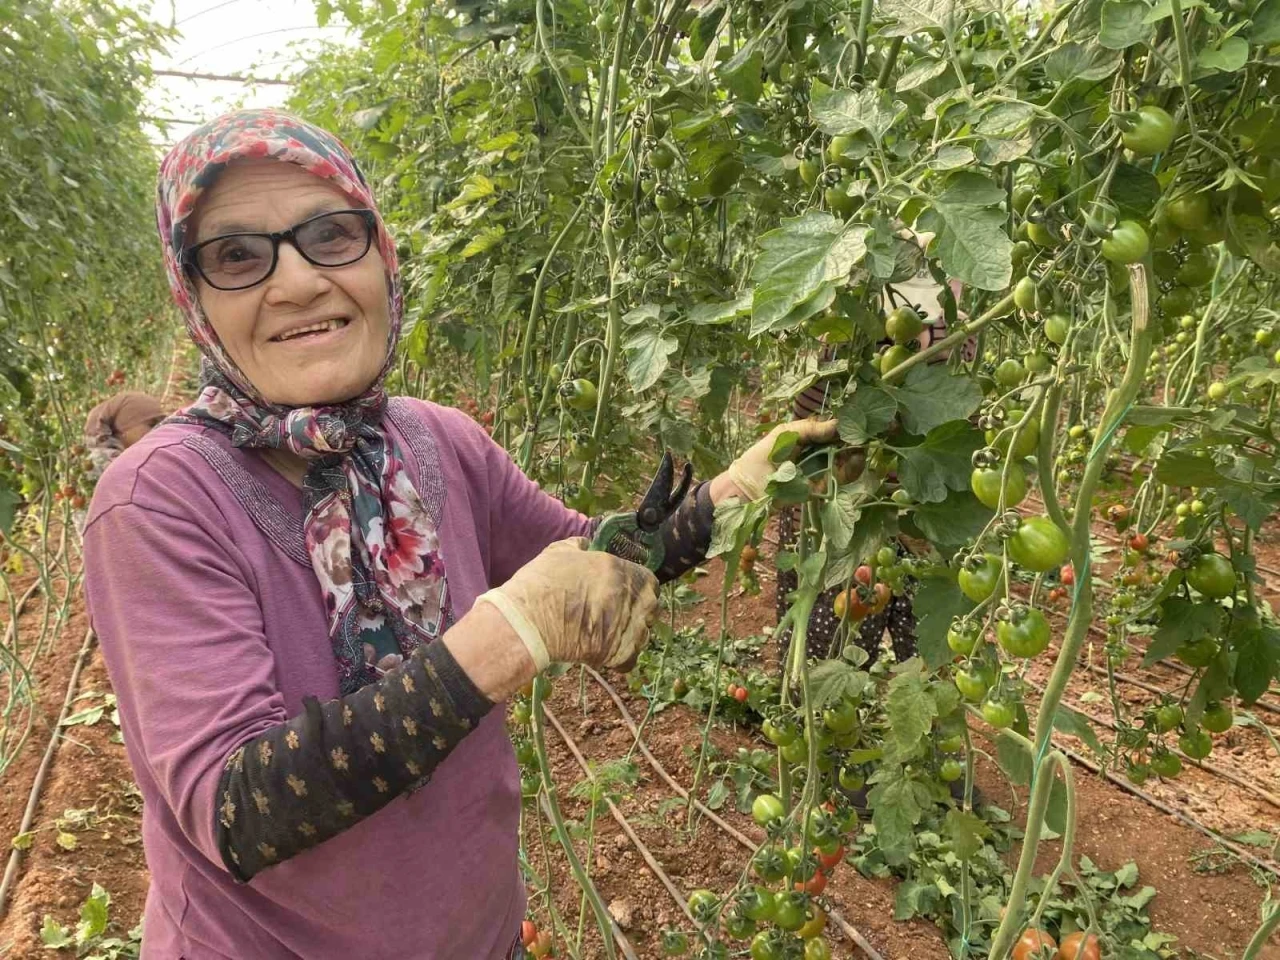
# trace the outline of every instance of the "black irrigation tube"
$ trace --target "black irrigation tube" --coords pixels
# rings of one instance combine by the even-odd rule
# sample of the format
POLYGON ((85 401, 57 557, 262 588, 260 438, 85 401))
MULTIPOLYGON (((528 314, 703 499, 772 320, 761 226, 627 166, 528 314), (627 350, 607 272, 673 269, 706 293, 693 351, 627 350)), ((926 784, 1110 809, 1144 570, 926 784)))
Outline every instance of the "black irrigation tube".
MULTIPOLYGON (((620 712, 624 721, 635 738, 635 742, 648 762, 670 788, 726 833, 746 848, 754 852, 760 845, 726 822, 714 812, 688 793, 670 774, 649 750, 640 737, 640 732, 625 704, 612 686, 594 669, 587 667, 588 672, 610 697, 620 712)), ((886 960, 856 928, 851 925, 835 909, 827 910, 827 916, 856 947, 872 960, 886 960)))
MULTIPOLYGON (((1215 765, 1188 756, 1177 748, 1172 748, 1171 752, 1181 757, 1194 766, 1210 774, 1215 775, 1252 793, 1265 802, 1280 809, 1280 798, 1259 786, 1215 765)), ((1073 708, 1092 723, 1103 726, 1113 731, 1117 730, 1115 723, 1077 708, 1073 708)), ((1024 676, 1023 681, 1037 691, 1043 692, 1043 686, 1024 676)))
MULTIPOLYGON (((86 634, 71 673, 62 707, 53 728, 45 751, 31 788, 17 835, 25 834, 33 823, 43 786, 52 764, 61 736, 62 725, 74 699, 81 671, 92 648, 94 633, 90 629, 86 634)), ((0 883, 0 921, 5 915, 8 895, 16 879, 23 851, 16 847, 11 851, 3 879, 0 883)))
POLYGON ((1101 775, 1127 792, 1143 800, 1156 809, 1192 828, 1220 844, 1236 856, 1258 869, 1280 878, 1280 865, 1263 860, 1221 834, 1110 771, 1103 770, 1101 766, 1082 754, 1056 741, 1055 746, 1074 762, 1096 774, 1101 775))

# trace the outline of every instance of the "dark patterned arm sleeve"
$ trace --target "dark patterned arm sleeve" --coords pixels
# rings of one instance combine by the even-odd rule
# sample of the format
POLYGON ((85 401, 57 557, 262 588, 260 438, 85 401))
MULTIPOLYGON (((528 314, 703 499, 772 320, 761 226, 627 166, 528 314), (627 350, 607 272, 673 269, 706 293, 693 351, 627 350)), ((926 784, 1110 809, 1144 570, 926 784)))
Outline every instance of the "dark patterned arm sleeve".
POLYGON ((493 706, 474 686, 442 642, 422 646, 382 679, 342 698, 323 703, 308 697, 302 714, 268 730, 236 749, 228 759, 219 783, 216 837, 226 868, 244 882, 266 867, 287 859, 334 836, 387 805, 393 799, 424 784, 432 772, 493 706))

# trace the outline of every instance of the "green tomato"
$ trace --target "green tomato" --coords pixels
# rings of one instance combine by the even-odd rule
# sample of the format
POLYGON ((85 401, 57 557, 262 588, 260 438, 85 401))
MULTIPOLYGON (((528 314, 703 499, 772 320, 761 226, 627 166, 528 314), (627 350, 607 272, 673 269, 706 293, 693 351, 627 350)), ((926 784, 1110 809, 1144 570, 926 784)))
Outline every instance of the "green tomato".
POLYGON ((1036 189, 1034 185, 1027 183, 1021 183, 1014 186, 1011 196, 1011 204, 1015 212, 1021 215, 1025 213, 1036 193, 1036 189))
MULTIPOLYGON (((1032 418, 1014 436, 1011 431, 994 429, 985 432, 986 443, 1006 454, 1010 454, 1010 441, 1012 436, 1012 456, 1016 459, 1022 459, 1036 452, 1040 438, 1039 422, 1032 418)), ((1009 420, 1015 423, 1023 417, 1023 411, 1012 408, 1009 412, 1009 420)), ((1044 355, 1033 354, 1027 358, 1030 362, 1031 357, 1044 355)))
POLYGON ((1166 704, 1157 708, 1153 713, 1155 728, 1160 733, 1167 733, 1181 725, 1184 715, 1182 708, 1175 704, 1166 704))
POLYGON ((1221 703, 1212 703, 1205 707, 1201 722, 1204 728, 1213 733, 1221 733, 1231 728, 1234 721, 1233 712, 1229 706, 1221 703))
POLYGON ((719 904, 719 898, 714 892, 708 889, 703 888, 694 890, 689 896, 687 904, 689 911, 695 922, 702 926, 714 921, 719 904))
MULTIPOLYGON (((1035 351, 1026 355, 1025 362, 1026 369, 1033 374, 1038 374, 1043 373, 1049 370, 1051 366, 1051 360, 1047 355, 1039 351, 1035 351)), ((1031 422, 1037 426, 1036 421, 1031 422)))
MULTIPOLYGON (((1217 553, 1205 553, 1196 558, 1186 572, 1186 578, 1189 585, 1203 595, 1213 599, 1222 599, 1235 594, 1236 576, 1230 560, 1217 553)), ((1191 512, 1195 512, 1193 503, 1191 512)))
POLYGON ((1194 288, 1203 286, 1211 282, 1216 271, 1216 257, 1211 256, 1208 252, 1202 250, 1190 252, 1179 268, 1176 275, 1177 281, 1185 286, 1194 288))
POLYGON ((1123 146, 1139 156, 1149 156, 1166 152, 1174 137, 1176 129, 1174 118, 1161 107, 1153 105, 1144 105, 1137 110, 1137 115, 1132 125, 1121 134, 1123 146))
POLYGON ((962 656, 970 656, 976 647, 979 639, 979 631, 977 625, 968 621, 963 621, 948 628, 946 636, 948 647, 955 653, 962 656))
POLYGON ((1066 560, 1069 553, 1069 541, 1060 528, 1047 516, 1038 516, 1023 519, 1008 543, 1009 556, 1017 563, 1027 569, 1039 573, 1046 572, 1059 566, 1066 560))
POLYGON ((838 777, 838 781, 841 788, 848 791, 857 791, 862 789, 865 784, 865 777, 857 767, 851 766, 843 766, 840 771, 838 777))
POLYGON ((939 768, 939 776, 945 782, 953 782, 963 777, 965 768, 962 762, 953 758, 948 758, 942 762, 939 768))
POLYGON ((804 950, 804 960, 831 960, 832 955, 830 947, 824 938, 818 936, 806 940, 804 950))
POLYGON ((1059 238, 1045 224, 1038 222, 1027 222, 1027 234, 1029 239, 1038 246, 1045 248, 1056 246, 1059 238))
POLYGON ((1017 463, 1008 464, 1008 476, 1004 477, 1004 465, 986 468, 977 468, 972 471, 970 479, 970 487, 974 494, 982 504, 993 510, 1000 507, 1002 489, 1004 509, 1012 509, 1022 502, 1027 493, 1026 474, 1021 465, 1017 463))
POLYGON ((794 742, 800 736, 800 731, 797 725, 793 721, 785 719, 775 720, 767 718, 762 725, 762 731, 768 740, 779 747, 784 747, 794 742))
POLYGON ((858 705, 852 700, 846 697, 824 710, 823 715, 824 725, 833 732, 839 734, 848 733, 855 729, 858 723, 858 705))
POLYGON ((1043 328, 1046 338, 1051 342, 1059 346, 1065 343, 1070 330, 1071 322, 1069 318, 1062 314, 1052 314, 1045 320, 1043 328))
POLYGON ((761 848, 754 856, 752 862, 752 869, 759 878, 766 883, 773 883, 779 881, 787 874, 788 866, 787 859, 781 850, 775 845, 769 845, 761 848))
POLYGON ((1012 619, 1005 621, 1000 621, 996 628, 997 639, 1001 647, 1012 656, 1027 658, 1037 656, 1047 648, 1050 639, 1051 631, 1047 618, 1039 609, 1019 607, 1013 611, 1012 619))
POLYGON ((962 564, 958 577, 958 584, 963 594, 975 603, 981 603, 993 594, 1002 572, 1002 565, 999 557, 988 553, 979 558, 974 557, 962 564))
POLYGON ((750 946, 750 954, 751 960, 785 960, 786 954, 785 942, 779 930, 768 930, 756 934, 750 946))
POLYGON ((807 762, 808 756, 808 745, 807 740, 804 736, 800 736, 791 743, 780 748, 780 754, 785 761, 793 765, 798 765, 807 762))
POLYGON ((1108 238, 1104 239, 1101 245, 1102 254, 1109 261, 1120 264, 1132 264, 1142 259, 1148 252, 1150 245, 1148 236, 1142 226, 1135 221, 1125 220, 1118 223, 1108 238))
POLYGON ((1139 786, 1146 782, 1150 775, 1151 771, 1150 767, 1146 763, 1132 762, 1128 765, 1126 772, 1127 779, 1133 784, 1139 786))
POLYGON ((1167 317, 1183 315, 1194 308, 1196 303, 1196 296, 1194 291, 1185 286, 1175 285, 1159 297, 1158 305, 1163 315, 1167 317))
POLYGON ((1206 636, 1200 638, 1195 641, 1181 644, 1175 651, 1176 658, 1188 666, 1197 669, 1207 667, 1217 655, 1219 649, 1217 641, 1210 637, 1206 636))
POLYGON ((779 893, 775 898, 775 904, 773 922, 784 931, 793 932, 797 931, 804 925, 807 920, 806 912, 808 904, 808 898, 806 894, 800 891, 786 890, 779 893))
POLYGON ((882 375, 886 374, 911 356, 911 352, 905 345, 896 344, 888 348, 881 356, 879 368, 882 375))
POLYGON ((990 684, 985 672, 978 670, 961 669, 955 673, 955 685, 960 692, 967 700, 975 702, 980 701, 988 691, 990 684))
POLYGON ((1181 759, 1173 753, 1166 750, 1152 754, 1149 764, 1152 772, 1165 779, 1174 779, 1181 773, 1182 767, 1181 759))
POLYGON ((663 956, 671 957, 684 955, 688 950, 689 945, 687 935, 682 931, 675 929, 667 929, 662 932, 661 949, 663 956))
POLYGON ((1037 301, 1036 293, 1037 283, 1029 277, 1021 277, 1015 286, 1013 293, 1015 305, 1023 311, 1030 313, 1036 311, 1037 301))
POLYGON ((1001 700, 985 700, 981 706, 981 712, 985 721, 995 729, 1005 729, 1013 725, 1016 715, 1016 710, 1014 704, 1001 700))
POLYGON ((773 917, 775 904, 774 894, 766 888, 758 885, 753 885, 742 892, 738 897, 736 902, 744 915, 754 921, 771 921, 773 917))
POLYGON ((1202 229, 1209 221, 1212 215, 1210 198, 1207 192, 1185 193, 1169 201, 1165 208, 1165 215, 1172 224, 1183 231, 1196 231, 1202 229))
POLYGON ((1219 402, 1227 397, 1229 390, 1226 384, 1220 381, 1214 381, 1207 387, 1207 395, 1210 400, 1214 402, 1219 402))
POLYGON ((1212 752, 1213 744, 1211 736, 1204 730, 1199 727, 1183 734, 1179 739, 1179 747, 1185 755, 1198 761, 1205 758, 1212 752))
POLYGON ((954 734, 938 740, 937 745, 939 751, 943 753, 956 753, 960 751, 964 748, 964 737, 960 734, 954 734))
POLYGON ((813 187, 817 182, 818 178, 822 171, 822 165, 816 160, 807 157, 800 161, 798 167, 798 171, 801 179, 806 186, 813 187))
POLYGON ((917 311, 908 306, 901 306, 892 311, 887 318, 885 327, 887 335, 897 344, 905 344, 910 342, 920 335, 923 329, 923 322, 917 311))
POLYGON ((754 799, 752 806, 752 816, 759 825, 766 826, 785 815, 783 802, 773 794, 761 794, 754 799))
POLYGON ((996 381, 1003 387, 1010 389, 1021 383, 1025 378, 1026 371, 1021 362, 1013 358, 1006 358, 997 367, 995 371, 996 381))
POLYGON ((747 916, 735 905, 725 912, 722 917, 722 925, 727 935, 733 939, 744 940, 756 933, 756 924, 754 920, 747 916))
POLYGON ((586 379, 576 379, 563 384, 560 389, 560 394, 568 407, 579 411, 594 410, 597 404, 598 392, 594 383, 586 379))

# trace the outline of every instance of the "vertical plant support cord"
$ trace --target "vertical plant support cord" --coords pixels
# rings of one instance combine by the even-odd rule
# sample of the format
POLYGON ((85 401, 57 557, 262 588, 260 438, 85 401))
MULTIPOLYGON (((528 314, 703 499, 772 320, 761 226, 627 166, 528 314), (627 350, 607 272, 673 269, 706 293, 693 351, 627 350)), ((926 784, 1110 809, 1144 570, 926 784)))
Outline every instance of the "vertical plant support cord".
POLYGON ((532 459, 536 423, 531 388, 534 343, 541 314, 546 278, 558 250, 584 210, 590 196, 589 192, 582 200, 557 235, 549 249, 536 279, 523 338, 521 368, 522 389, 526 412, 526 438, 520 455, 520 468, 527 473, 532 459))
MULTIPOLYGON (((49 741, 32 785, 17 833, 22 834, 30 830, 40 798, 41 793, 61 737, 61 727, 67 716, 78 686, 79 676, 91 650, 95 634, 90 630, 86 634, 71 673, 61 709, 52 731, 49 741)), ((15 847, 11 852, 3 878, 0 882, 0 920, 4 918, 8 895, 16 879, 23 851, 15 847)))
POLYGON ((1056 379, 1046 392, 1041 418, 1037 454, 1037 468, 1044 506, 1050 518, 1065 532, 1070 532, 1071 527, 1063 513, 1057 498, 1056 483, 1052 468, 1053 442, 1057 427, 1062 389, 1061 381, 1056 379))
MULTIPOLYGON (((712 686, 713 691, 720 691, 721 671, 728 634, 728 600, 730 587, 736 578, 737 566, 736 557, 731 569, 726 569, 721 588, 718 648, 712 686)), ((711 729, 715 719, 718 696, 712 699, 706 723, 703 728, 698 759, 690 792, 691 796, 697 797, 700 784, 707 757, 711 729)), ((695 806, 691 804, 687 808, 686 829, 693 830, 695 806)))
POLYGON ((859 16, 858 29, 858 36, 855 59, 855 73, 859 75, 863 74, 867 58, 867 38, 874 4, 874 0, 862 0, 859 16))
POLYGON ((612 930, 612 920, 595 887, 575 851, 559 806, 545 743, 543 702, 550 682, 547 678, 540 676, 534 679, 532 699, 532 727, 537 757, 550 819, 556 836, 562 847, 576 881, 587 896, 595 916, 607 957, 611 960, 616 960, 612 930))
POLYGON ((565 82, 545 35, 544 15, 545 11, 545 0, 536 0, 535 15, 535 32, 544 57, 554 76, 565 103, 566 111, 574 126, 585 141, 590 142, 590 134, 579 117, 571 96, 569 88, 565 82))
POLYGON ((1024 903, 1034 868, 1053 777, 1040 775, 1052 738, 1053 720, 1087 634, 1092 616, 1092 586, 1089 571, 1092 499, 1102 473, 1114 435, 1137 396, 1149 363, 1153 339, 1150 327, 1151 299, 1148 283, 1149 258, 1130 267, 1132 322, 1129 360, 1122 381, 1106 404, 1078 493, 1073 520, 1070 556, 1076 572, 1076 585, 1071 614, 1059 654, 1039 708, 1033 754, 1033 784, 1024 841, 1003 920, 991 945, 990 960, 1005 960, 1020 929, 1024 903))
MULTIPOLYGON (((622 332, 621 308, 617 299, 618 248, 611 223, 613 205, 611 200, 605 199, 602 215, 602 235, 605 247, 608 279, 608 319, 606 331, 606 350, 600 374, 597 404, 591 431, 592 440, 599 439, 612 391, 611 383, 619 352, 622 332)), ((603 147, 599 154, 601 161, 607 163, 615 147, 617 105, 619 96, 621 70, 630 30, 634 0, 624 0, 617 28, 613 59, 610 67, 605 120, 605 137, 603 147)), ((594 474, 594 460, 584 466, 581 486, 589 490, 594 474)))

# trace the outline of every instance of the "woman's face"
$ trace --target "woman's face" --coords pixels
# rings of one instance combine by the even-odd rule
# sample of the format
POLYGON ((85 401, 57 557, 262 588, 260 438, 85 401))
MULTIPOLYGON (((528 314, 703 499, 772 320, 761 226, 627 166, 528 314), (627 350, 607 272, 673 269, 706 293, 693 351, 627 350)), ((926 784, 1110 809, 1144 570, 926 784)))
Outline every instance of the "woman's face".
MULTIPOLYGON (((342 267, 316 267, 304 259, 290 242, 280 242, 276 267, 267 279, 248 289, 225 291, 211 287, 197 273, 195 282, 201 305, 227 354, 266 402, 288 406, 307 406, 340 403, 368 389, 384 364, 390 319, 384 265, 375 242, 362 259, 342 267), (317 324, 328 324, 330 329, 299 335, 296 331, 317 324)), ((336 186, 291 163, 267 159, 232 162, 197 205, 187 243, 191 245, 232 232, 279 232, 324 212, 353 208, 353 204, 336 186)))

